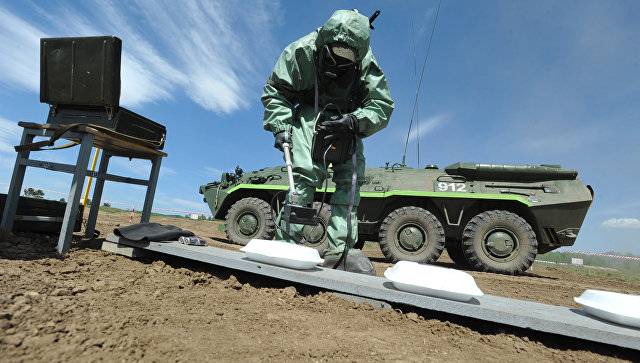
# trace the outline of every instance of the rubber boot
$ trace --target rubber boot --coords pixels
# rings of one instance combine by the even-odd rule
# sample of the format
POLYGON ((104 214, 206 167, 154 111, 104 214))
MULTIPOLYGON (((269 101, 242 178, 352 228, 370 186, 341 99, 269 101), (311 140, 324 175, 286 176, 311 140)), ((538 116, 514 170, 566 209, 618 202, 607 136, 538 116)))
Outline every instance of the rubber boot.
POLYGON ((347 255, 341 260, 337 266, 336 266, 342 255, 330 254, 324 256, 324 260, 323 267, 332 268, 349 272, 350 272, 375 276, 375 269, 368 257, 360 250, 356 249, 349 249, 347 255))

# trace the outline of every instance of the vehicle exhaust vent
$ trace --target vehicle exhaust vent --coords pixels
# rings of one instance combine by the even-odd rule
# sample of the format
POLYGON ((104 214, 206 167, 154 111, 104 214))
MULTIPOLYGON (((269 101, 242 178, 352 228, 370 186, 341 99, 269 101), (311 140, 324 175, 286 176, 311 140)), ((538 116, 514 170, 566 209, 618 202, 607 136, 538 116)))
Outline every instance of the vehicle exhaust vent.
POLYGON ((560 242, 554 228, 549 227, 545 227, 544 230, 551 245, 558 245, 561 243, 560 242))

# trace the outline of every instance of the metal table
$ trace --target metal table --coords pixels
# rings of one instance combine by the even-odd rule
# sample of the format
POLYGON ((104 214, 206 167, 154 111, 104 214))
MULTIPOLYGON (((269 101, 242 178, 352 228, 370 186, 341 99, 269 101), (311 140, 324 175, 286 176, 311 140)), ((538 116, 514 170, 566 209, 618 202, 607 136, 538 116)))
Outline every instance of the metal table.
MULTIPOLYGON (((30 151, 22 151, 17 153, 16 159, 0 226, 0 230, 11 231, 15 220, 18 200, 22 189, 26 168, 33 167, 73 174, 72 181, 58 241, 57 250, 60 254, 64 254, 69 248, 74 226, 75 219, 77 215, 85 177, 90 176, 97 178, 85 231, 86 237, 92 237, 95 231, 95 226, 105 181, 112 181, 146 186, 147 188, 141 219, 143 223, 149 221, 162 159, 166 153, 136 142, 123 135, 108 132, 86 125, 81 125, 64 134, 62 138, 76 143, 80 145, 78 156, 75 165, 29 159, 30 151), (113 156, 150 160, 152 164, 149 179, 139 179, 109 174, 108 169, 109 159, 113 156), (92 148, 94 146, 103 150, 98 172, 87 170, 92 148)), ((32 123, 28 122, 18 123, 23 129, 20 145, 27 145, 33 142, 35 137, 50 137, 61 127, 57 125, 32 123)))

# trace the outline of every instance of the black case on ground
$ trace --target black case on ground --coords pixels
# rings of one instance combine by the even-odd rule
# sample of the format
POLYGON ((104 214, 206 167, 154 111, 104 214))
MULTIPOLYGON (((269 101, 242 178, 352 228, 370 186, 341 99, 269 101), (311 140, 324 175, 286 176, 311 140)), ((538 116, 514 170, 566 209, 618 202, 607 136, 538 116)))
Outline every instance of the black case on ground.
POLYGON ((121 56, 122 43, 119 38, 112 36, 101 36, 99 37, 52 38, 41 38, 40 61, 40 101, 53 105, 80 105, 110 107, 119 107, 121 56))
MULTIPOLYGON (((21 196, 18 203, 16 216, 33 217, 52 217, 62 219, 66 208, 66 202, 43 199, 39 199, 21 196)), ((44 221, 22 220, 15 220, 13 231, 55 234, 59 234, 62 224, 60 221, 44 221)), ((74 227, 74 232, 79 232, 82 226, 84 206, 80 204, 74 227)), ((0 194, 0 221, 6 200, 6 194, 0 194)))
POLYGON ((156 148, 161 150, 164 146, 166 135, 166 127, 134 112, 120 106, 111 114, 105 109, 101 107, 59 106, 57 107, 51 107, 47 121, 50 124, 60 125, 77 124, 77 123, 101 126, 126 135, 144 140, 156 144, 156 148))

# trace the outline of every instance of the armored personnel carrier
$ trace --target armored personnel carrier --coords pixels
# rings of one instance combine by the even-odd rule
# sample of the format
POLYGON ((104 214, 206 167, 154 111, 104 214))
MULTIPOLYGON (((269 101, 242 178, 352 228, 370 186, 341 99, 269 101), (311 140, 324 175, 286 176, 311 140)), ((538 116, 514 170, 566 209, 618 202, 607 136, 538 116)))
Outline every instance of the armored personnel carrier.
MULTIPOLYGON (((427 263, 435 262, 445 248, 454 262, 458 265, 483 271, 510 274, 520 274, 530 267, 538 253, 544 253, 560 247, 573 245, 593 198, 593 189, 579 180, 577 171, 562 168, 557 165, 501 165, 466 163, 455 163, 442 170, 433 165, 420 169, 407 167, 399 164, 367 169, 365 182, 361 189, 361 203, 358 210, 359 228, 359 240, 355 247, 361 247, 366 240, 378 242, 386 258, 392 262, 406 260, 427 263)), ((252 238, 273 239, 275 232, 275 220, 287 191, 286 168, 275 167, 244 173, 238 167, 234 173, 224 173, 220 181, 202 185, 200 190, 215 219, 224 220, 227 237, 234 243, 245 244, 252 238)), ((330 206, 325 203, 319 213, 320 224, 316 226, 305 226, 303 243, 323 251, 327 244, 326 229, 330 215, 330 206)), ((317 189, 314 207, 320 208, 324 189, 317 189)), ((326 201, 335 189, 329 182, 326 201)))

